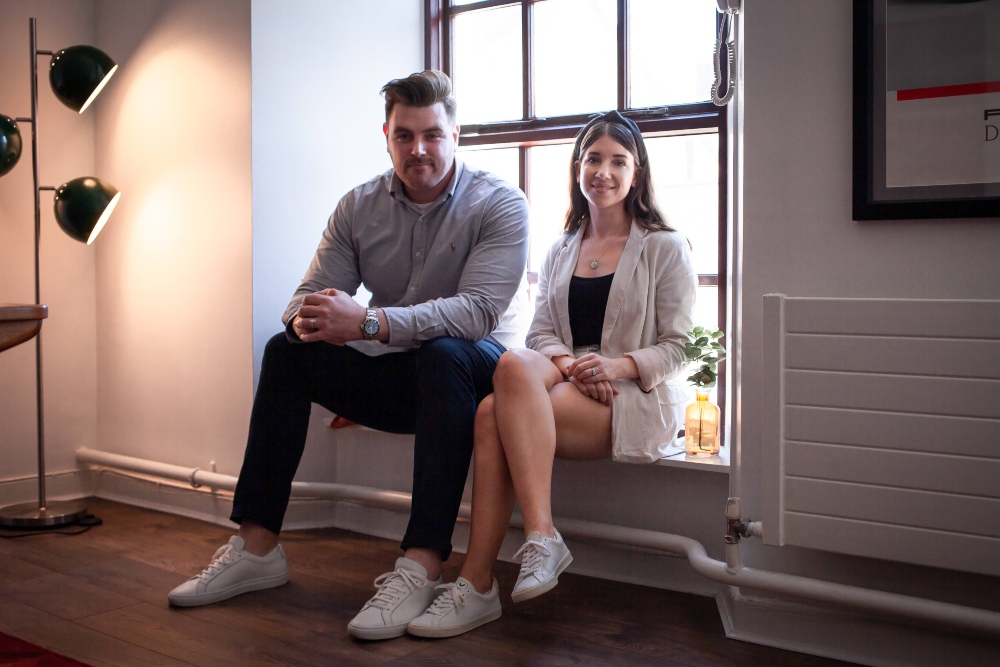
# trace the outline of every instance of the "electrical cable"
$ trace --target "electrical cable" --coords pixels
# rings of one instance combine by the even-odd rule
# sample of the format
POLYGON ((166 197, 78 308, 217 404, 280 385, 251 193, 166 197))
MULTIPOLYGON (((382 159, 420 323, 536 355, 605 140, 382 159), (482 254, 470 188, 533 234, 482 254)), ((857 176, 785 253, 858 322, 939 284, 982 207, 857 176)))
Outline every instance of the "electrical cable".
POLYGON ((92 514, 87 514, 72 523, 67 525, 82 527, 77 530, 51 529, 32 529, 28 531, 4 532, 0 532, 0 539, 15 539, 43 535, 79 535, 87 532, 92 528, 102 524, 103 520, 92 514))

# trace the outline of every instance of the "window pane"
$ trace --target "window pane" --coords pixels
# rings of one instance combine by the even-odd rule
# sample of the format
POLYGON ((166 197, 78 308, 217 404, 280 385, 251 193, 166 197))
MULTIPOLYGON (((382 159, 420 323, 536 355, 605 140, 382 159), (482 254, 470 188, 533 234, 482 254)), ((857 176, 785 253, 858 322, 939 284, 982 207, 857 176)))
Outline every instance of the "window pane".
POLYGON ((562 234, 565 217, 569 204, 569 166, 573 144, 561 144, 531 147, 527 149, 529 166, 528 175, 528 190, 531 213, 531 238, 528 267, 528 271, 539 271, 548 250, 562 234))
POLYGON ((544 0, 534 5, 534 26, 535 116, 542 117, 565 115, 614 109, 617 105, 617 12, 615 0, 544 0))
MULTIPOLYGON (((718 320, 718 294, 719 288, 715 286, 698 286, 696 293, 696 302, 693 317, 694 326, 701 326, 715 330, 719 329, 718 320)), ((710 400, 718 405, 718 386, 711 390, 710 400)), ((689 388, 689 394, 693 400, 694 393, 685 380, 684 385, 689 388)), ((677 379, 682 380, 691 373, 686 373, 677 379)))
POLYGON ((521 37, 521 5, 461 13, 453 19, 453 79, 456 98, 458 102, 458 121, 467 124, 519 119, 523 116, 521 37))
POLYGON ((716 3, 705 0, 630 0, 630 58, 631 78, 630 107, 634 108, 705 101, 710 99, 710 89, 714 80, 713 59, 716 36, 716 3))
POLYGON ((694 311, 693 320, 695 326, 701 326, 715 330, 719 329, 718 322, 718 287, 714 286, 698 286, 696 293, 696 303, 694 311))
POLYGON ((718 150, 718 133, 708 134, 647 138, 646 143, 656 199, 671 226, 687 236, 692 245, 695 270, 701 274, 718 274, 718 185, 719 173, 718 150))
POLYGON ((490 172, 496 175, 517 187, 519 182, 519 152, 517 148, 484 148, 476 147, 464 148, 460 147, 457 152, 462 160, 469 166, 490 172))

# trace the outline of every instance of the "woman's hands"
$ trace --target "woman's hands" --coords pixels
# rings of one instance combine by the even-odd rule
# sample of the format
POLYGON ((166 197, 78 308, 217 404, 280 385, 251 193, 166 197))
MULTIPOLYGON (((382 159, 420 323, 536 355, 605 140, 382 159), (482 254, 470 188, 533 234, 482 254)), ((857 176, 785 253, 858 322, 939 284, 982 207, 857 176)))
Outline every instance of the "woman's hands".
POLYGON ((582 383, 594 383, 602 381, 610 382, 619 379, 634 379, 639 377, 638 368, 634 360, 630 357, 625 357, 614 359, 604 357, 595 353, 591 353, 574 360, 569 364, 567 377, 574 377, 582 383))
POLYGON ((566 355, 551 358, 552 361, 564 376, 585 395, 610 407, 614 398, 619 392, 612 384, 612 380, 637 378, 639 376, 636 364, 630 357, 611 359, 595 354, 588 354, 576 359, 566 355))

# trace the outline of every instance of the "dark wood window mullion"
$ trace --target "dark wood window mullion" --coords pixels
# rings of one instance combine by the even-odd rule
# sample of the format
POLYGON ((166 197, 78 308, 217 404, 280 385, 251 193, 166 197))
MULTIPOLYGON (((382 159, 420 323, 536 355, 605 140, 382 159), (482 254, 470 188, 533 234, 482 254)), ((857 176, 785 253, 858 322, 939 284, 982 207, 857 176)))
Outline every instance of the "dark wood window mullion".
POLYGON ((441 49, 442 42, 440 34, 442 3, 448 0, 424 0, 425 27, 424 46, 425 69, 443 69, 441 49))
POLYGON ((450 0, 442 0, 444 7, 442 8, 440 24, 441 62, 442 71, 450 77, 454 78, 453 65, 453 51, 452 24, 453 18, 450 6, 450 0))
MULTIPOLYGON (((528 147, 521 144, 518 148, 519 172, 519 186, 522 191, 530 202, 531 198, 530 183, 530 166, 528 152, 528 147)), ((527 266, 531 268, 533 260, 530 243, 529 248, 527 262, 527 266)), ((537 282, 537 274, 532 275, 530 271, 528 277, 529 283, 533 284, 537 282)))
POLYGON ((533 3, 529 0, 522 0, 521 6, 522 12, 522 70, 523 120, 531 120, 534 116, 534 82, 533 59, 534 42, 533 37, 533 3))
POLYGON ((630 70, 628 61, 629 57, 629 21, 628 16, 629 0, 617 0, 617 109, 625 112, 630 102, 630 70))

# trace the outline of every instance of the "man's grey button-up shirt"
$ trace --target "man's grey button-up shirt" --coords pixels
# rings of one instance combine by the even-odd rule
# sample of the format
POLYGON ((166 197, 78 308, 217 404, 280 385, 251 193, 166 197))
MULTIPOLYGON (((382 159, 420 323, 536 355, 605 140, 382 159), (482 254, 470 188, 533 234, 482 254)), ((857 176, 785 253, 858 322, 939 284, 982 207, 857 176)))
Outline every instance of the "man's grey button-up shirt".
POLYGON ((528 248, 528 205, 522 191, 489 173, 468 168, 457 158, 455 172, 447 190, 428 207, 416 205, 407 198, 401 182, 392 169, 345 194, 329 220, 313 261, 282 318, 286 325, 295 316, 305 295, 333 287, 353 295, 362 281, 372 294, 370 306, 383 308, 389 325, 389 347, 406 348, 443 335, 478 341, 492 334, 500 343, 512 347, 515 312, 505 313, 523 280, 528 248))

